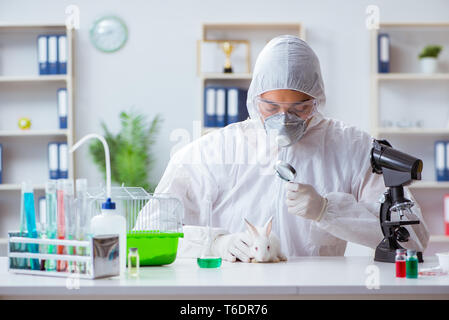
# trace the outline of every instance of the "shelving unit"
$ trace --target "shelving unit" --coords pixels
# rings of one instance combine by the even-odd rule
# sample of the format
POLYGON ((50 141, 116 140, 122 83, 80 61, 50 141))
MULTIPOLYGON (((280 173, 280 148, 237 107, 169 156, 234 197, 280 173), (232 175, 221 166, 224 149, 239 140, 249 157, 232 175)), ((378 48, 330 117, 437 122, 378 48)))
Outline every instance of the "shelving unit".
POLYGON ((252 78, 252 74, 250 73, 244 73, 238 74, 240 73, 234 74, 235 73, 230 74, 222 73, 223 74, 217 73, 210 73, 208 74, 204 74, 200 77, 204 80, 202 81, 213 80, 251 80, 252 78))
POLYGON ((69 81, 67 75, 37 75, 35 76, 0 76, 0 82, 36 82, 34 81, 41 82, 62 81, 69 81))
MULTIPOLYGON (((0 244, 4 244, 8 229, 17 229, 19 225, 20 199, 21 181, 30 180, 34 185, 37 195, 42 195, 48 175, 47 144, 51 141, 66 141, 70 149, 74 140, 74 56, 75 32, 71 29, 67 29, 65 24, 29 23, 31 24, 0 24, 0 119, 0 142, 3 146, 3 184, 0 184, 0 244), (67 74, 61 75, 39 75, 37 53, 37 36, 41 34, 63 34, 67 35, 67 74), (67 88, 68 103, 67 107, 68 129, 59 129, 57 117, 57 88, 67 88), (32 122, 31 128, 27 130, 20 130, 17 126, 17 121, 20 116, 30 117, 32 122)), ((69 155, 68 169, 70 179, 75 177, 73 155, 69 155)))
MULTIPOLYGON (((201 32, 203 41, 212 40, 248 40, 250 44, 250 71, 252 71, 258 54, 268 41, 277 36, 287 34, 296 35, 305 40, 305 29, 301 23, 277 23, 274 22, 270 23, 203 23, 201 32)), ((248 89, 252 76, 252 72, 247 73, 204 73, 199 75, 200 81, 200 109, 202 134, 205 134, 220 129, 218 128, 204 126, 204 90, 206 86, 211 85, 233 86, 248 89)))
POLYGON ((387 74, 375 74, 374 76, 378 81, 399 80, 449 80, 449 73, 426 74, 414 73, 389 73, 387 74))
POLYGON ((63 129, 55 130, 57 129, 53 130, 0 130, 0 137, 11 137, 32 136, 66 136, 70 135, 69 131, 67 129, 63 129))
MULTIPOLYGON (((20 191, 21 189, 21 184, 0 184, 0 191, 20 191)), ((33 188, 36 190, 43 190, 45 189, 45 185, 33 185, 33 188)))
MULTIPOLYGON (((445 193, 449 193, 449 182, 440 182, 434 181, 434 162, 433 145, 435 140, 444 139, 449 139, 449 131, 448 122, 443 118, 449 115, 440 113, 449 107, 449 100, 445 95, 449 86, 449 69, 435 74, 424 74, 419 72, 418 63, 418 53, 425 45, 438 43, 444 46, 443 52, 449 48, 449 23, 381 23, 378 30, 373 30, 371 34, 371 132, 374 137, 389 140, 396 148, 422 159, 424 163, 423 180, 413 182, 409 187, 420 206, 425 220, 431 232, 430 244, 427 250, 428 255, 440 249, 449 250, 449 236, 442 235, 443 231, 443 197, 445 193), (377 40, 378 34, 383 32, 390 34, 390 73, 378 73, 378 49, 377 40), (391 115, 400 116, 404 119, 417 115, 426 123, 421 127, 410 127, 402 128, 397 126, 383 127, 381 119, 391 115), (417 94, 428 97, 420 100, 417 94), (391 104, 389 99, 399 100, 391 104)), ((439 59, 448 62, 449 55, 446 51, 439 59)), ((395 118, 387 120, 402 120, 395 118)))

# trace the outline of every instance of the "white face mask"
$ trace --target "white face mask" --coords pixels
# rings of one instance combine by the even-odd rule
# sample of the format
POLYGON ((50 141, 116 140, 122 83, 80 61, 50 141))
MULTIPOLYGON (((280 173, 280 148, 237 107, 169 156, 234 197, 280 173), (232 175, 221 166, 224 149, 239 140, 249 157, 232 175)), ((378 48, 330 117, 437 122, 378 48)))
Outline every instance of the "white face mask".
POLYGON ((276 140, 281 147, 286 147, 291 145, 297 142, 301 139, 305 132, 306 128, 306 121, 299 117, 295 115, 288 113, 277 113, 277 114, 267 117, 264 121, 265 130, 268 132, 268 130, 277 130, 277 136, 276 140))

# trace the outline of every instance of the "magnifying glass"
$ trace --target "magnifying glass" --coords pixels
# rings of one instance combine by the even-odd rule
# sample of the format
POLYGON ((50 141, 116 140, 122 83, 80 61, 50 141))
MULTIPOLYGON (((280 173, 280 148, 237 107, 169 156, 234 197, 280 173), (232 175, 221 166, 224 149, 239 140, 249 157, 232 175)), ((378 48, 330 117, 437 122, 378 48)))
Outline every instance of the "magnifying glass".
POLYGON ((283 161, 279 160, 275 164, 274 168, 278 176, 282 179, 288 182, 293 181, 296 177, 296 170, 289 164, 283 161))

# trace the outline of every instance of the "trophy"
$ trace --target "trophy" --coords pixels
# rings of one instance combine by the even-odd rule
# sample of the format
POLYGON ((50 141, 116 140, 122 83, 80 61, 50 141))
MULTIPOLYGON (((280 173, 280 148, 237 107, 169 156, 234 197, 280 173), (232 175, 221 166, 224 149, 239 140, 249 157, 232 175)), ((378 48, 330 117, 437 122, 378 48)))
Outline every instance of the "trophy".
POLYGON ((226 56, 225 63, 223 71, 225 73, 231 73, 233 72, 230 59, 230 56, 234 48, 234 45, 231 44, 231 42, 226 41, 222 43, 221 47, 226 56))

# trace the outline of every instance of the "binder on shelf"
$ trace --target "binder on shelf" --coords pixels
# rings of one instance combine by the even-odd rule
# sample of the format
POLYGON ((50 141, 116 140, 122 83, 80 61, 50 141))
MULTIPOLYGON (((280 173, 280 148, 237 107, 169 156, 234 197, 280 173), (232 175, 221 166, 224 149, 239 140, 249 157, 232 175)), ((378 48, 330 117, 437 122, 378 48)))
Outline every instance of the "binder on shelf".
POLYGON ((2 184, 2 176, 3 168, 2 164, 3 152, 3 148, 1 143, 0 146, 0 184, 2 184))
POLYGON ((210 86, 205 88, 204 97, 204 126, 207 127, 215 127, 216 125, 216 88, 210 86))
POLYGON ((224 127, 226 124, 226 112, 227 114, 226 107, 226 88, 218 88, 216 91, 216 126, 219 127, 224 127))
POLYGON ((58 168, 59 164, 59 152, 58 143, 56 142, 50 142, 48 145, 48 158, 49 174, 49 178, 52 179, 58 179, 59 177, 59 172, 58 168))
POLYGON ((58 72, 58 42, 57 40, 58 36, 56 35, 51 35, 49 36, 48 37, 48 70, 49 70, 48 74, 57 74, 58 72))
POLYGON ((445 168, 444 166, 445 181, 449 181, 449 141, 445 141, 445 168))
POLYGON ((48 45, 47 36, 43 35, 39 35, 37 39, 38 57, 38 63, 39 73, 40 75, 44 75, 48 74, 48 45))
POLYGON ((227 89, 227 124, 229 124, 245 120, 248 118, 248 114, 246 106, 247 90, 231 87, 227 89))
POLYGON ((67 179, 68 177, 68 148, 67 143, 59 143, 58 147, 59 151, 59 164, 58 168, 59 170, 59 178, 62 179, 67 179))
POLYGON ((57 90, 57 106, 58 110, 59 126, 60 129, 67 129, 67 121, 68 105, 67 92, 66 88, 61 88, 57 90))
POLYGON ((447 154, 446 148, 447 142, 445 141, 436 141, 435 144, 435 160, 436 180, 439 181, 447 181, 448 179, 448 170, 449 168, 446 166, 447 162, 446 158, 447 154))
POLYGON ((378 72, 381 73, 389 73, 390 71, 390 39, 389 35, 385 33, 382 33, 378 35, 378 72))
POLYGON ((67 72, 67 39, 66 35, 59 35, 58 38, 58 74, 66 74, 67 72))

